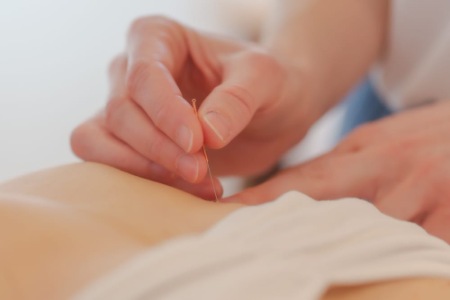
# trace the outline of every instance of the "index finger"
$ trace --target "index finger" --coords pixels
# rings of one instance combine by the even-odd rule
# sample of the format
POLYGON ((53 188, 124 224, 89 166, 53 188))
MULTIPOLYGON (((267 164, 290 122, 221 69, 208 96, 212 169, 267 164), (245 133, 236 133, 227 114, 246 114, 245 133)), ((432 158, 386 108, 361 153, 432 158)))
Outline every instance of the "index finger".
POLYGON ((202 131, 198 120, 190 104, 184 99, 175 79, 183 66, 188 54, 188 47, 183 35, 184 30, 182 26, 168 19, 161 17, 150 17, 137 20, 132 26, 129 34, 127 51, 129 64, 127 74, 128 91, 131 97, 145 112, 150 118, 154 125, 185 151, 191 153, 198 151, 203 143, 202 131))

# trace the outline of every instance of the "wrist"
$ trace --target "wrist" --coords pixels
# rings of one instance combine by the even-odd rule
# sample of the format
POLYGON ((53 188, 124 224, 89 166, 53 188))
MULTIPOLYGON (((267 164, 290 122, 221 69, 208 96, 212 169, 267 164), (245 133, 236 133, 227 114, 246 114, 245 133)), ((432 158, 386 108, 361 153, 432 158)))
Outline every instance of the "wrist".
POLYGON ((313 65, 308 60, 298 56, 294 57, 275 55, 278 60, 284 66, 288 73, 286 85, 287 94, 293 95, 299 103, 299 108, 301 112, 302 122, 308 126, 308 128, 318 120, 330 107, 321 94, 321 86, 320 81, 313 65))

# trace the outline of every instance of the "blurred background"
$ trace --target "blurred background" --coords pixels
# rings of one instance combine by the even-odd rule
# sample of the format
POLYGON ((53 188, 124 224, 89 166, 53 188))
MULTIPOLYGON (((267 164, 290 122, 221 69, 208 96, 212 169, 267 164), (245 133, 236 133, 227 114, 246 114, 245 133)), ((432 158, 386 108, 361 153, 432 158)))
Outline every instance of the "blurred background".
MULTIPOLYGON (((130 23, 137 17, 150 14, 163 14, 200 29, 233 36, 246 37, 253 36, 259 24, 270 7, 270 0, 167 0, 163 1, 149 0, 120 1, 116 0, 73 0, 16 0, 12 1, 0 0, 0 181, 42 168, 77 161, 70 149, 69 138, 71 130, 105 104, 107 93, 107 82, 106 71, 110 60, 124 48, 126 32, 130 23)), ((310 149, 326 148, 329 138, 325 127, 332 128, 332 124, 314 130, 320 133, 310 149)))

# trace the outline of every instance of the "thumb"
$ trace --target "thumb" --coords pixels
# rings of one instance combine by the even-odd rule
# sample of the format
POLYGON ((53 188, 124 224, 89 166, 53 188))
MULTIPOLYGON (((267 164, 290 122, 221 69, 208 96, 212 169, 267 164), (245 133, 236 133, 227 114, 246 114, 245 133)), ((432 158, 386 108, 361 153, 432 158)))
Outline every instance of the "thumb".
POLYGON ((222 148, 238 135, 251 121, 256 111, 275 101, 277 93, 280 91, 282 84, 282 68, 275 60, 268 55, 254 51, 252 52, 244 52, 230 56, 224 61, 223 82, 213 90, 209 96, 203 102, 199 110, 200 119, 203 124, 206 144, 211 148, 222 148))

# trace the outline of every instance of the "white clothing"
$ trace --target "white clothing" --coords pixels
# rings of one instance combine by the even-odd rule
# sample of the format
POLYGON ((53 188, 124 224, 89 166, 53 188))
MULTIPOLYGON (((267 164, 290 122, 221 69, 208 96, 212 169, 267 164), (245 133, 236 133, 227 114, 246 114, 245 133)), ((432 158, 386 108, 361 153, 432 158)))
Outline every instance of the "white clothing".
POLYGON ((428 101, 441 100, 450 100, 450 0, 391 0, 391 9, 390 32, 388 38, 386 51, 374 73, 376 87, 381 96, 394 111, 418 105, 428 101))
POLYGON ((450 278, 450 246, 444 242, 427 234, 422 228, 414 224, 393 219, 380 213, 373 205, 362 200, 350 199, 317 202, 299 192, 289 192, 276 201, 258 206, 240 209, 225 218, 203 234, 177 238, 153 248, 90 285, 74 299, 82 300, 193 299, 319 299, 331 285, 360 284, 374 281, 416 277, 431 277, 450 278))

